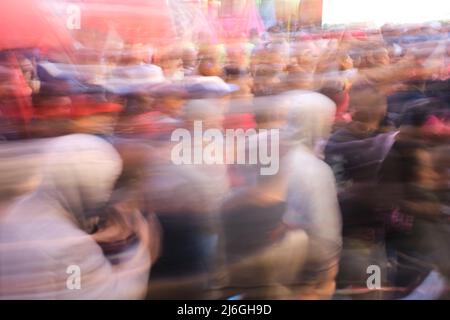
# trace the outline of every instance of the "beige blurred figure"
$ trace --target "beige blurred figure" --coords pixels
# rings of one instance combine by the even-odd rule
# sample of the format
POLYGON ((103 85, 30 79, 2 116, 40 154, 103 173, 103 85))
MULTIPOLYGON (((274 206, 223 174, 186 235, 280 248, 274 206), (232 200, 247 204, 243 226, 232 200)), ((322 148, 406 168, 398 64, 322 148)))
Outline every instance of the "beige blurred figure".
POLYGON ((115 182, 122 170, 122 161, 113 147, 105 141, 97 137, 81 134, 76 134, 55 139, 48 146, 47 153, 42 172, 41 182, 35 191, 21 199, 7 212, 0 217, 0 299, 138 299, 145 295, 150 264, 147 229, 145 220, 136 215, 141 231, 138 243, 128 248, 114 264, 109 261, 96 241, 102 239, 102 234, 91 235, 98 214, 109 198, 115 182), (71 274, 75 269, 79 272, 71 274), (73 276, 80 276, 76 280, 73 276))

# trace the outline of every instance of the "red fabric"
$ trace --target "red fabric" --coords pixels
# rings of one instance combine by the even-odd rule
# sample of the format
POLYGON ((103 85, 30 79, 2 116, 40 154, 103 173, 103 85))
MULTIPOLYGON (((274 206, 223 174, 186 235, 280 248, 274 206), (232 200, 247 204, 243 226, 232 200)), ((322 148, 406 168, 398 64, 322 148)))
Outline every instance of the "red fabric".
POLYGON ((79 117, 92 115, 104 113, 114 113, 122 111, 122 105, 108 102, 99 102, 95 101, 87 95, 79 95, 77 96, 72 96, 71 99, 72 100, 71 115, 74 117, 79 117))
POLYGON ((42 107, 38 109, 36 109, 34 116, 34 118, 39 119, 46 119, 65 118, 69 118, 71 113, 70 107, 64 106, 52 106, 50 107, 42 107))
POLYGON ((72 39, 62 20, 52 13, 48 6, 45 5, 45 1, 39 0, 0 0, 0 50, 4 49, 25 48, 44 48, 42 49, 55 48, 70 47, 72 43, 72 39))
POLYGON ((32 91, 27 82, 20 68, 17 59, 12 54, 8 60, 10 66, 3 75, 5 78, 4 83, 8 85, 10 91, 8 95, 1 98, 0 110, 4 118, 20 120, 27 124, 32 117, 33 111, 31 97, 32 91))
POLYGON ((86 0, 79 3, 81 10, 81 29, 94 29, 106 33, 113 29, 127 42, 133 44, 141 43, 146 44, 151 44, 157 46, 170 44, 176 37, 175 29, 172 20, 171 13, 166 1, 138 0, 86 0))

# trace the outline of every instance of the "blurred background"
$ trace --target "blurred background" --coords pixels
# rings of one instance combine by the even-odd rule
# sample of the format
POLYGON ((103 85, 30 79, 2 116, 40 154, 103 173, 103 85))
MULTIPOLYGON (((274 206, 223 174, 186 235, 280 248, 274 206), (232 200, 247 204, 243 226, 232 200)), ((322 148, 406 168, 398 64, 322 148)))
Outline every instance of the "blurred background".
POLYGON ((0 5, 0 299, 334 299, 338 300, 375 299, 435 300, 449 298, 450 264, 450 111, 449 99, 450 7, 449 1, 274 0, 1 0, 0 5), (269 147, 277 144, 279 170, 273 175, 260 175, 261 164, 228 162, 216 155, 216 163, 174 164, 172 132, 181 128, 192 135, 191 155, 210 141, 194 133, 194 122, 224 134, 230 129, 246 131, 246 143, 229 146, 221 156, 256 154, 252 142, 267 138, 264 130, 277 130, 279 141, 268 140, 269 147))

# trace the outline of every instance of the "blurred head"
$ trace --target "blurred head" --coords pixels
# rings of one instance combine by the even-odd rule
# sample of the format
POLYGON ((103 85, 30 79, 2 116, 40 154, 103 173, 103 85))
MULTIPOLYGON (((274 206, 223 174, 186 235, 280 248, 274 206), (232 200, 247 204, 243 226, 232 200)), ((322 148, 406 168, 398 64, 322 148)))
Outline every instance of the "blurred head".
POLYGON ((122 169, 122 162, 116 150, 107 142, 100 138, 91 135, 75 134, 58 138, 49 144, 46 154, 41 182, 38 191, 44 193, 50 198, 56 201, 83 227, 90 215, 98 214, 98 209, 105 205, 109 198, 116 180, 122 169))
POLYGON ((389 51, 385 48, 380 48, 377 50, 373 51, 371 58, 372 59, 372 63, 377 66, 386 66, 390 64, 390 60, 389 51))
POLYGON ((386 66, 390 64, 390 58, 388 49, 382 44, 377 42, 365 44, 358 48, 360 52, 360 57, 358 67, 362 68, 366 68, 381 67, 386 66))
POLYGON ((243 68, 247 67, 248 57, 241 43, 237 43, 239 44, 228 46, 227 51, 227 60, 228 64, 235 65, 243 68))
POLYGON ((338 61, 339 59, 339 64, 340 70, 348 70, 353 68, 353 61, 351 57, 347 54, 343 54, 339 56, 338 61))
POLYGON ((335 118, 336 106, 334 102, 324 95, 313 91, 294 90, 284 93, 290 103, 288 118, 288 124, 286 129, 290 142, 294 143, 300 143, 309 148, 314 149, 320 140, 328 138, 335 118))
POLYGON ((296 60, 299 67, 303 70, 309 72, 313 72, 316 66, 318 58, 316 54, 311 50, 305 49, 306 50, 301 50, 296 56, 296 60))
POLYGON ((169 77, 173 75, 173 73, 182 68, 183 64, 183 60, 182 59, 183 53, 181 50, 174 48, 170 48, 160 53, 159 57, 157 58, 157 62, 156 64, 161 67, 166 77, 169 77))
POLYGON ((286 84, 289 90, 295 90, 299 89, 308 90, 314 90, 315 86, 315 79, 313 71, 314 65, 310 66, 313 68, 305 68, 294 62, 287 67, 287 75, 285 79, 286 84))
POLYGON ((204 76, 221 76, 222 74, 222 68, 217 59, 209 57, 201 59, 198 67, 198 71, 199 75, 204 76))

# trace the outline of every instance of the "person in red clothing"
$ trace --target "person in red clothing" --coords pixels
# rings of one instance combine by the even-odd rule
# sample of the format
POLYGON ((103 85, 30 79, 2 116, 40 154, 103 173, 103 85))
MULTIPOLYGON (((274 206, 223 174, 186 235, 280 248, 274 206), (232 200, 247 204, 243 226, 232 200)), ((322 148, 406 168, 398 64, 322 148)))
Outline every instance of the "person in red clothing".
POLYGON ((27 137, 28 125, 32 115, 32 108, 31 95, 33 90, 29 85, 22 71, 19 61, 14 53, 10 52, 2 52, 0 55, 0 116, 7 125, 2 125, 2 134, 11 139, 27 137))

